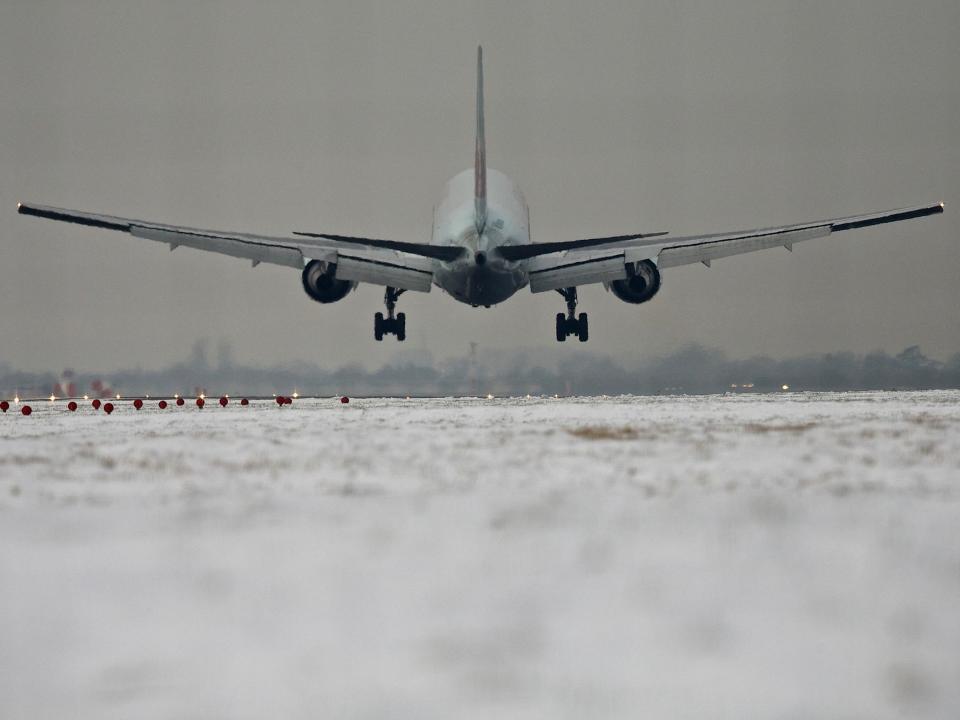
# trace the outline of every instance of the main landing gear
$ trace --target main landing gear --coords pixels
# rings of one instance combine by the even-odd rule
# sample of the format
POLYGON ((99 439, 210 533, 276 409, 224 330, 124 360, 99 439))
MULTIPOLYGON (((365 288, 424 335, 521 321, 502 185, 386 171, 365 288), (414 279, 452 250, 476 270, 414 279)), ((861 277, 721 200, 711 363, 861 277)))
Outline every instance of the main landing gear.
POLYGON ((586 313, 581 313, 576 317, 577 295, 577 287, 557 288, 557 292, 563 296, 567 304, 567 314, 558 313, 556 317, 556 337, 559 342, 564 342, 569 335, 576 335, 580 342, 586 342, 589 336, 588 323, 588 317, 586 313))
POLYGON ((374 333, 376 341, 382 341, 384 335, 394 334, 400 342, 405 341, 405 313, 394 314, 397 299, 405 290, 387 286, 385 292, 384 301, 387 311, 386 319, 380 311, 375 314, 374 333))

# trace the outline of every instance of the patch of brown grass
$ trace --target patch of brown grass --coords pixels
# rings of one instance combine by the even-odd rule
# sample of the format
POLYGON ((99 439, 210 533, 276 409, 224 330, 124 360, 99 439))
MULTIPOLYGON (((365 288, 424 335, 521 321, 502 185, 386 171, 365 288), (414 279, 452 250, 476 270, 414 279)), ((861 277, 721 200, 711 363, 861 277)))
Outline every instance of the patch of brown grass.
POLYGON ((576 428, 567 429, 567 432, 574 437, 591 440, 632 440, 638 438, 638 432, 634 429, 628 426, 617 427, 596 425, 589 425, 576 428))
POLYGON ((745 426, 745 430, 748 432, 761 434, 782 432, 787 433, 801 433, 810 430, 818 424, 810 421, 810 423, 784 424, 768 425, 752 423, 745 426))
POLYGON ((947 428, 947 426, 943 419, 929 414, 919 414, 921 415, 908 416, 907 421, 913 424, 936 430, 943 430, 947 428))

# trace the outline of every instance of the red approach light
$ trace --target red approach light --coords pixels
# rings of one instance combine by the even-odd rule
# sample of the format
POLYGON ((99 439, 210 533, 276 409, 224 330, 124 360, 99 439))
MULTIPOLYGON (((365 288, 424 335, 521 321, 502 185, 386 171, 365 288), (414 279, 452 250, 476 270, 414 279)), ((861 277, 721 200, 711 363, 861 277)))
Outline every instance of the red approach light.
POLYGON ((285 398, 282 396, 277 396, 276 399, 277 404, 282 407, 285 403, 285 398))
POLYGON ((99 410, 101 407, 101 400, 99 399, 95 399, 91 402, 92 406, 95 410, 99 410))
POLYGON ((186 403, 185 402, 184 398, 180 397, 179 396, 176 400, 176 405, 178 406, 182 406, 186 403))
POLYGON ((340 397, 340 402, 343 404, 347 404, 350 402, 349 397, 345 396, 340 397))
POLYGON ((24 405, 21 409, 21 413, 25 416, 29 416, 32 412, 32 408, 28 405, 24 405))
POLYGON ((158 404, 159 409, 163 410, 167 408, 167 402, 164 400, 160 400, 158 404))
POLYGON ((241 406, 247 406, 249 405, 249 401, 247 398, 243 398, 240 402, 241 406))
POLYGON ((139 411, 143 406, 143 401, 138 398, 134 400, 133 404, 135 408, 139 411))
POLYGON ((9 409, 9 402, 7 401, 0 401, 0 411, 4 412, 5 414, 9 409))
POLYGON ((68 410, 74 413, 77 409, 77 403, 73 401, 70 401, 67 406, 68 410))
POLYGON ((105 413, 110 414, 113 412, 114 408, 113 404, 109 402, 108 402, 103 405, 103 409, 105 413))
POLYGON ((196 404, 199 409, 203 408, 205 403, 204 398, 202 398, 198 397, 196 400, 196 404))
POLYGON ((219 405, 220 403, 221 407, 226 407, 228 403, 228 399, 226 396, 222 396, 219 400, 219 405))

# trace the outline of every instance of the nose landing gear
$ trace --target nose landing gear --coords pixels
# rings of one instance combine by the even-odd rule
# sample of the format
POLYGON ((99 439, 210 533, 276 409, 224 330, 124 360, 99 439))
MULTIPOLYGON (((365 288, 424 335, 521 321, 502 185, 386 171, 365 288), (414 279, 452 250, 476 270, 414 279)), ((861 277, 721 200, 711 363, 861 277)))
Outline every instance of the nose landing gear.
POLYGON ((558 342, 564 342, 569 335, 576 335, 580 342, 586 342, 589 336, 588 317, 586 313, 576 315, 577 297, 577 287, 557 288, 557 292, 563 296, 567 304, 567 314, 558 313, 556 317, 556 337, 558 342))
POLYGON ((374 320, 374 334, 376 342, 382 341, 384 335, 394 334, 400 342, 405 341, 405 313, 394 313, 397 299, 405 290, 387 286, 385 292, 384 301, 387 311, 387 318, 380 312, 376 312, 374 320))

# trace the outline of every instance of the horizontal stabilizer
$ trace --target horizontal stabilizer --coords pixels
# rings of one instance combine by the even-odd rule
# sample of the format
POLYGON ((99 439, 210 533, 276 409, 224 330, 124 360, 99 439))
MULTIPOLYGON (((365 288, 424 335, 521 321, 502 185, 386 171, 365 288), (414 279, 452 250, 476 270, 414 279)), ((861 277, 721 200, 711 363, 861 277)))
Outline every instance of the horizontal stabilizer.
POLYGON ((505 260, 514 261, 526 259, 556 252, 604 246, 631 240, 665 236, 669 232, 657 232, 653 233, 637 234, 556 242, 501 246, 495 249, 505 260))
POLYGON ((299 236, 324 239, 345 243, 404 252, 447 262, 455 260, 463 256, 466 251, 465 247, 444 245, 434 245, 368 238, 319 233, 300 232, 296 231, 292 234, 299 236))

